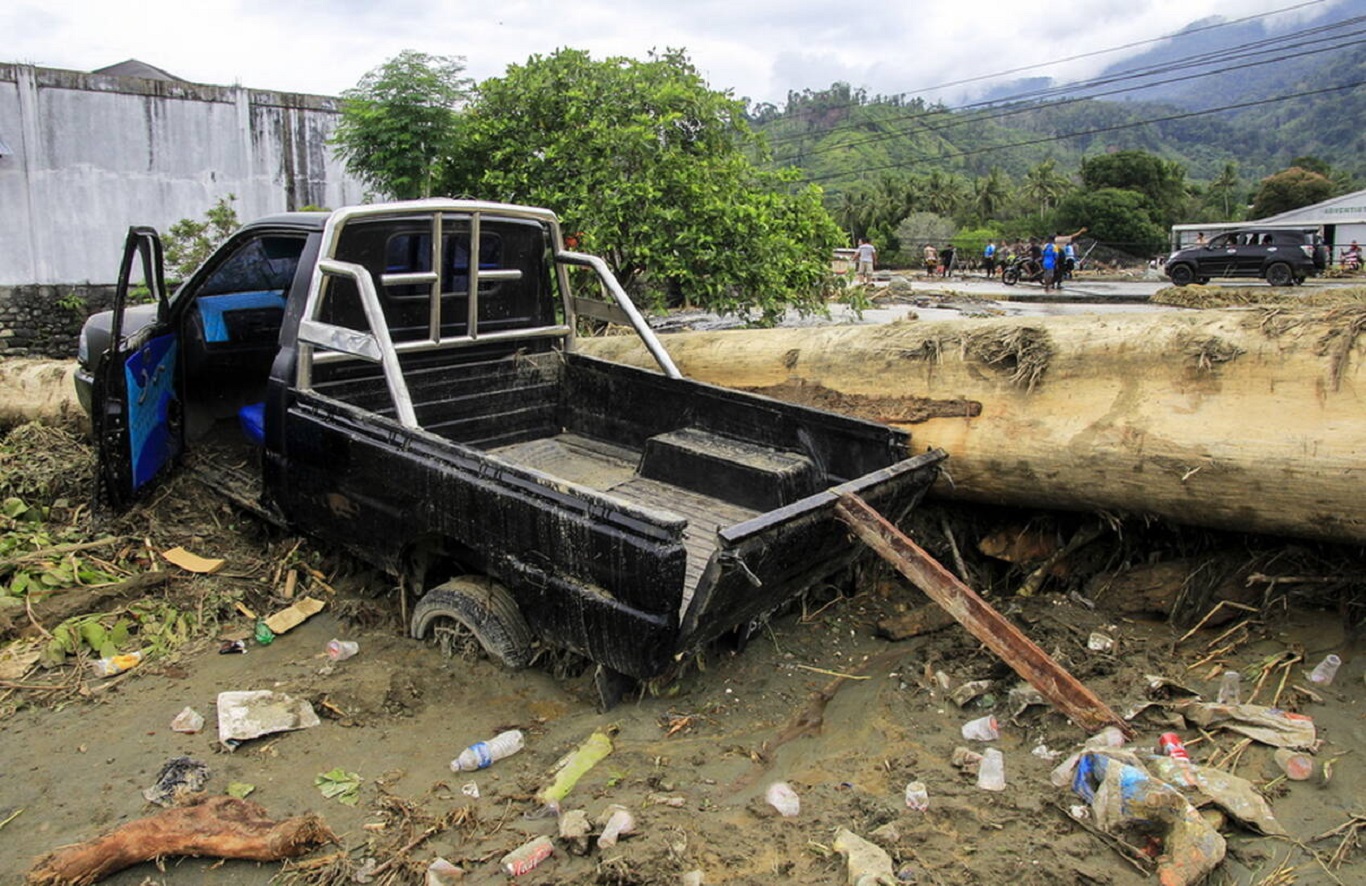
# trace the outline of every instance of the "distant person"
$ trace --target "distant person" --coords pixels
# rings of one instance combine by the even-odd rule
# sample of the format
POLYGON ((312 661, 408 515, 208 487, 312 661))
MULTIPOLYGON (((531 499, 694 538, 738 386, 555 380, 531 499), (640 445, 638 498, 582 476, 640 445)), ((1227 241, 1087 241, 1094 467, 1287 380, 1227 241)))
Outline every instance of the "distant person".
POLYGON ((1064 245, 1062 252, 1063 265, 1060 280, 1070 280, 1077 265, 1075 246, 1071 241, 1064 245))
POLYGON ((1202 246, 1206 244, 1206 236, 1204 232, 1198 232, 1195 242, 1196 246, 1202 246))
POLYGON ((1041 249, 1041 263, 1043 271, 1043 289, 1045 293, 1051 292, 1058 283, 1058 275, 1060 260, 1060 252, 1054 238, 1049 237, 1041 249))
POLYGON ((940 260, 942 267, 941 276, 945 278, 951 278, 956 257, 956 248, 951 244, 946 244, 944 248, 939 251, 940 260))
POLYGON ((989 279, 994 278, 996 263, 996 255, 997 247, 993 240, 989 240, 983 250, 983 267, 985 272, 985 276, 989 279))
POLYGON ((1357 240, 1352 240, 1349 246, 1343 250, 1340 263, 1343 268, 1352 271, 1360 270, 1362 265, 1362 252, 1357 240))
POLYGON ((855 251, 857 280, 861 284, 868 285, 872 284, 872 276, 875 265, 876 249, 867 238, 863 237, 859 239, 859 244, 855 251))
POLYGON ((926 243, 923 248, 923 259, 926 275, 931 277, 935 275, 939 262, 938 250, 931 244, 926 243))

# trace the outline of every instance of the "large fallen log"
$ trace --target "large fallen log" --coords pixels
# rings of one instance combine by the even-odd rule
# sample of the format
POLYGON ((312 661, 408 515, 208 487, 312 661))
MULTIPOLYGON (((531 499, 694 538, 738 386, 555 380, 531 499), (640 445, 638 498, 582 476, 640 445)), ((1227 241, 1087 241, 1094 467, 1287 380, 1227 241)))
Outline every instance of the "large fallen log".
MULTIPOLYGON (((754 390, 912 429, 917 448, 942 447, 950 453, 949 481, 936 483, 935 494, 990 503, 1157 516, 1188 524, 1337 541, 1366 541, 1366 304, 1328 310, 1247 309, 940 321, 833 327, 679 333, 662 340, 684 375, 720 385, 754 390)), ((610 336, 580 342, 587 353, 649 367, 650 357, 630 336, 610 336)))

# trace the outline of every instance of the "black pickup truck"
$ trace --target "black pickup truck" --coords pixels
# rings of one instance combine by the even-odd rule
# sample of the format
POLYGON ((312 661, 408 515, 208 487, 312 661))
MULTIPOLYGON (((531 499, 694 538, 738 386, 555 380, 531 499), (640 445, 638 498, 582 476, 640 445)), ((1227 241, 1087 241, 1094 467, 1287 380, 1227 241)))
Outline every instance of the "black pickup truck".
POLYGON ((611 680, 658 678, 702 645, 763 618, 807 588, 845 569, 859 552, 832 511, 837 496, 852 490, 895 521, 916 505, 937 474, 942 451, 910 455, 908 434, 881 425, 684 379, 601 259, 566 249, 556 217, 545 209, 472 201, 428 200, 279 215, 249 224, 227 241, 170 297, 164 291, 159 238, 150 228, 130 229, 114 311, 92 317, 82 335, 77 386, 96 430, 102 496, 115 507, 126 504, 179 465, 264 518, 343 547, 396 576, 413 595, 410 633, 461 650, 477 645, 509 667, 528 664, 538 644, 583 654, 611 680), (621 366, 575 352, 580 317, 631 326, 657 358, 660 372, 621 366), (139 274, 152 293, 152 303, 128 307, 129 286, 139 274))

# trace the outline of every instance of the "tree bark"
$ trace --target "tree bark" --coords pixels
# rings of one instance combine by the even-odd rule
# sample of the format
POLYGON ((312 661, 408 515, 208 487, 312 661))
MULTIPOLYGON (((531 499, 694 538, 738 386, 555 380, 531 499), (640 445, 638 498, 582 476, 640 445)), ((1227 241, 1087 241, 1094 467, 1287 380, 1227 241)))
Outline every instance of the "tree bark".
MULTIPOLYGON (((989 503, 1143 515, 1209 527, 1355 543, 1366 542, 1366 304, 1319 310, 1249 309, 894 323, 883 325, 680 333, 662 339, 683 374, 702 381, 752 390, 904 427, 913 432, 916 451, 939 446, 949 452, 948 474, 934 486, 937 496, 989 503)), ((650 367, 650 357, 632 336, 579 340, 584 353, 650 367)))

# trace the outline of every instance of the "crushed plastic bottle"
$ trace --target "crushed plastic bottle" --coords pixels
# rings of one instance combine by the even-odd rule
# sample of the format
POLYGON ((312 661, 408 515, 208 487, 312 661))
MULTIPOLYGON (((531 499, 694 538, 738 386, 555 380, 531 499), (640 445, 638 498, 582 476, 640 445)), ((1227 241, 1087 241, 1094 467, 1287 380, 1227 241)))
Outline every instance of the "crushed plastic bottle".
POLYGON ((1332 683, 1341 664, 1341 658, 1335 654, 1328 654, 1312 671, 1307 679, 1316 684, 1326 686, 1332 683))
POLYGON ((475 743, 464 750, 450 764, 452 771, 472 771, 487 768, 495 762, 510 756, 523 749, 525 740, 521 730, 508 730, 487 741, 475 743))
POLYGON ((357 642, 339 640, 334 638, 327 643, 325 649, 328 658, 332 661, 343 661, 356 655, 359 650, 357 642))

